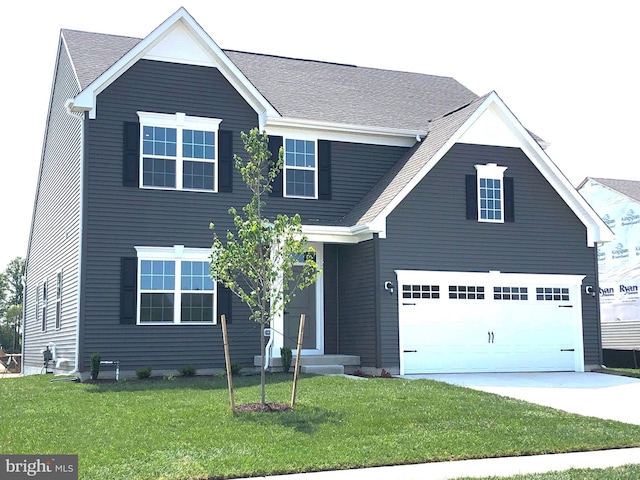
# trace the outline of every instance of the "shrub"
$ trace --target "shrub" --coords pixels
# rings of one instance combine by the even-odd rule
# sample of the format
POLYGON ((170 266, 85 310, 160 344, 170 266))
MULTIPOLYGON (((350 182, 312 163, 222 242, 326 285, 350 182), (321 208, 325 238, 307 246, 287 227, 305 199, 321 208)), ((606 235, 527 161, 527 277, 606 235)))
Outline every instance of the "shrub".
POLYGON ((238 375, 241 373, 242 367, 238 364, 234 362, 230 366, 232 375, 238 375))
POLYGON ((90 363, 91 379, 97 379, 99 374, 100 368, 101 357, 100 353, 96 352, 93 352, 90 358, 90 363))
POLYGON ((280 350, 282 365, 283 372, 289 372, 291 366, 292 358, 292 352, 290 348, 288 347, 282 347, 280 350))
POLYGON ((151 375, 152 370, 150 366, 145 366, 147 367, 143 367, 136 370, 136 377, 139 379, 148 379, 151 375))
POLYGON ((385 378, 392 378, 392 377, 391 373, 390 373, 383 368, 381 371, 380 376, 380 377, 385 378))
POLYGON ((193 365, 188 365, 179 369, 179 373, 183 376, 187 376, 188 377, 193 376, 195 375, 197 370, 195 366, 193 365))

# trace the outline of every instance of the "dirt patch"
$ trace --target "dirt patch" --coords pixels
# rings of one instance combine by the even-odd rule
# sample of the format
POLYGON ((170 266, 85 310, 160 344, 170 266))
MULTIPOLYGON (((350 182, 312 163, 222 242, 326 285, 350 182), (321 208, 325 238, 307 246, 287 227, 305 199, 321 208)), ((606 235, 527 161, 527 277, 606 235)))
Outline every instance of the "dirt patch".
POLYGON ((278 412, 291 411, 292 407, 287 404, 275 402, 267 402, 266 404, 258 403, 251 403, 240 405, 235 407, 234 411, 239 412, 278 412))

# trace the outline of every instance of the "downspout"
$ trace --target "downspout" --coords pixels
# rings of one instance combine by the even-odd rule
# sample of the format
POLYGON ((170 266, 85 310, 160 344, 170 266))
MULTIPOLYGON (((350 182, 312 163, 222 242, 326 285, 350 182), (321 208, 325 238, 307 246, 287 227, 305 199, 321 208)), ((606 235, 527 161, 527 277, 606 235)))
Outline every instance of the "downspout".
POLYGON ((339 263, 340 254, 341 250, 340 245, 336 245, 336 256, 335 254, 336 261, 336 308, 336 353, 339 354, 341 353, 340 348, 340 286, 339 263))
POLYGON ((21 375, 24 375, 24 364, 25 354, 24 350, 25 342, 25 336, 26 328, 25 327, 26 319, 27 289, 26 283, 27 267, 27 262, 25 262, 25 270, 21 278, 23 289, 23 298, 22 319, 22 323, 21 327, 22 329, 21 358, 20 371, 21 375))
POLYGON ((84 175, 85 143, 85 116, 84 112, 78 113, 72 111, 73 102, 70 98, 65 104, 65 109, 70 116, 80 121, 80 149, 79 182, 79 214, 78 237, 78 256, 76 318, 75 361, 74 369, 68 375, 72 375, 79 373, 80 355, 80 323, 82 291, 83 235, 84 205, 84 194, 85 182, 84 175))
POLYGON ((602 338, 602 327, 601 329, 602 322, 601 317, 600 298, 599 277, 598 254, 599 242, 594 242, 594 260, 595 280, 594 284, 595 292, 596 309, 597 321, 597 333, 599 349, 598 352, 598 363, 602 366, 604 366, 602 338))
POLYGON ((381 321, 380 312, 381 308, 380 301, 380 283, 379 248, 380 250, 379 241, 379 233, 373 233, 374 273, 374 290, 373 288, 374 296, 374 308, 375 330, 375 334, 376 342, 375 346, 376 368, 382 368, 381 337, 381 321))

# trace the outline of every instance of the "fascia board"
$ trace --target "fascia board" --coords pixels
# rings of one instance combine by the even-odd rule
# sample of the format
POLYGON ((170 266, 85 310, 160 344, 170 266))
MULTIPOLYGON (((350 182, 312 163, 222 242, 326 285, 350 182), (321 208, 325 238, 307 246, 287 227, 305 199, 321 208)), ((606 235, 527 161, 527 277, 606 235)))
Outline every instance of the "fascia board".
POLYGON ((320 138, 337 141, 374 144, 379 145, 411 147, 418 140, 427 135, 427 130, 410 130, 327 122, 284 117, 267 117, 263 129, 270 135, 285 136, 295 134, 311 135, 320 138))
POLYGON ((309 242, 333 243, 346 244, 355 244, 373 238, 374 232, 365 226, 346 227, 336 226, 302 225, 302 232, 307 238, 309 242))
POLYGON ((73 110, 82 111, 89 111, 89 118, 96 118, 96 103, 97 95, 105 89, 124 73, 175 28, 180 23, 185 26, 194 36, 196 40, 210 52, 219 70, 259 115, 266 113, 274 117, 280 115, 249 81, 220 48, 182 6, 171 16, 140 42, 112 66, 104 72, 73 99, 73 110))

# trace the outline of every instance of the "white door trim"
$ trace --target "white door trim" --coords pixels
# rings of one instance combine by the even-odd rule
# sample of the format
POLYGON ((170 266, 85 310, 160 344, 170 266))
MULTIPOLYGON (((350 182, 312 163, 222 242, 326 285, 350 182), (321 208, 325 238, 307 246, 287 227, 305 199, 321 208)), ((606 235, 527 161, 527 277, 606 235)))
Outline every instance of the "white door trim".
MULTIPOLYGON (((316 349, 302 349, 302 355, 324 355, 324 279, 322 273, 319 274, 315 283, 311 288, 315 288, 316 306, 316 349)), ((284 316, 282 312, 273 318, 271 323, 273 339, 272 346, 272 356, 280 356, 280 349, 284 344, 284 339, 283 335, 284 329, 284 316)), ((309 242, 309 246, 313 247, 316 253, 316 263, 321 271, 323 267, 323 243, 309 242)))

